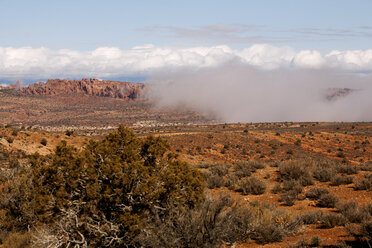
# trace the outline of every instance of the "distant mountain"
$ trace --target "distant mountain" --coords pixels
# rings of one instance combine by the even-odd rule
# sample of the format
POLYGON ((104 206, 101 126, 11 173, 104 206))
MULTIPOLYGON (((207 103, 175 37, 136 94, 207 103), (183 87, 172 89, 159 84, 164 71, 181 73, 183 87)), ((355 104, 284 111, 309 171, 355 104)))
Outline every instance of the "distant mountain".
POLYGON ((140 98, 143 92, 145 85, 141 83, 136 83, 113 81, 94 79, 85 79, 79 80, 73 80, 49 79, 46 83, 42 82, 31 84, 26 87, 22 87, 19 83, 11 85, 7 87, 3 87, 3 89, 15 89, 19 93, 23 95, 43 96, 47 96, 71 94, 81 94, 91 96, 109 97, 114 98, 126 99, 130 99, 134 100, 140 98))

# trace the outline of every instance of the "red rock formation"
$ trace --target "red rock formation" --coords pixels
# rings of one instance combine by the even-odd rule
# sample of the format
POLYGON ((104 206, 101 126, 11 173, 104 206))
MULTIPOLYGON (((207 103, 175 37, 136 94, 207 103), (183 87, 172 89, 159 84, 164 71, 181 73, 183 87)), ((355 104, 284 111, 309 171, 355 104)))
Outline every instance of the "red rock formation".
POLYGON ((46 83, 42 82, 32 84, 27 87, 20 88, 19 91, 21 94, 28 95, 52 95, 69 94, 74 93, 87 95, 92 96, 97 96, 117 98, 124 99, 132 99, 132 100, 140 98, 142 92, 145 86, 144 84, 139 83, 135 83, 112 81, 93 79, 70 80, 50 79, 46 83))

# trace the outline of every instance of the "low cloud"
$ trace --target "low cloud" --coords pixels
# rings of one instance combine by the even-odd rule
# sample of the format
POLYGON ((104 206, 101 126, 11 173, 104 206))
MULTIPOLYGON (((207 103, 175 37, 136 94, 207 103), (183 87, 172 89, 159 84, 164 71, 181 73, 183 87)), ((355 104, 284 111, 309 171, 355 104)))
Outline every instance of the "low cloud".
MULTIPOLYGON (((20 48, 0 47, 0 72, 1 78, 14 80, 23 79, 53 78, 58 77, 64 78, 93 77, 103 77, 108 78, 140 74, 141 75, 151 75, 161 70, 174 71, 185 68, 191 69, 214 68, 234 61, 260 69, 269 70, 281 68, 292 68, 307 69, 311 68, 324 69, 324 68, 342 70, 350 72, 367 72, 372 71, 372 50, 355 50, 341 51, 335 50, 325 54, 315 50, 306 50, 296 51, 289 47, 278 47, 265 44, 258 44, 243 49, 237 50, 224 45, 218 46, 182 48, 158 47, 151 45, 138 46, 128 50, 124 50, 114 47, 101 47, 94 50, 84 52, 66 49, 54 50, 42 47, 38 48, 26 47, 20 48)), ((226 30, 225 26, 212 27, 216 30, 226 30)))
MULTIPOLYGON (((188 108, 200 112, 213 115, 221 121, 228 122, 261 122, 284 121, 371 121, 372 113, 372 76, 365 76, 353 74, 347 74, 342 71, 331 69, 280 68, 267 71, 239 62, 225 64, 215 68, 206 68, 198 70, 185 70, 171 73, 166 72, 153 75, 149 80, 153 83, 157 83, 149 93, 149 97, 161 108, 188 108), (341 88, 353 89, 351 93, 330 99, 326 99, 330 89, 336 91, 341 88)), ((306 63, 307 66, 313 67, 313 63, 306 63)), ((318 61, 317 55, 313 61, 318 61)))

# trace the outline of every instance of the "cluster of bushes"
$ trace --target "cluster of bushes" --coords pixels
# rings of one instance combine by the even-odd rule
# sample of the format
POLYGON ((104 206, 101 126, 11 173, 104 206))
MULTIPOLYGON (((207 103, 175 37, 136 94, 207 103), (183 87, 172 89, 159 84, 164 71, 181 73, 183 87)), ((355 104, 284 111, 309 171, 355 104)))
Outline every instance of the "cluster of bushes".
POLYGON ((250 160, 248 161, 235 163, 234 168, 234 175, 240 179, 244 177, 248 177, 249 176, 253 173, 257 171, 258 169, 262 169, 266 167, 266 166, 263 162, 255 160, 250 160))
MULTIPOLYGON (((345 185, 355 183, 355 190, 371 190, 372 186, 372 178, 371 174, 366 174, 364 179, 360 181, 355 181, 353 176, 350 175, 356 174, 361 170, 369 171, 372 166, 368 163, 358 166, 343 164, 334 161, 326 160, 300 160, 296 161, 286 161, 279 164, 279 182, 272 190, 273 194, 281 193, 281 201, 287 205, 291 206, 299 199, 304 187, 314 184, 314 180, 321 182, 330 182, 331 186, 345 185)), ((318 206, 325 207, 334 207, 334 205, 338 200, 328 192, 328 194, 324 195, 322 199, 318 199, 318 206)))
POLYGON ((322 241, 319 236, 314 236, 309 240, 308 240, 305 238, 299 239, 297 245, 292 245, 288 248, 303 248, 316 247, 320 247, 322 241))
MULTIPOLYGON (((0 220, 0 240, 4 247, 25 247, 31 245, 38 247, 217 247, 223 244, 231 244, 253 238, 259 243, 279 242, 284 236, 294 233, 301 223, 286 212, 278 210, 274 207, 257 203, 241 203, 232 201, 229 197, 223 196, 216 197, 206 196, 203 174, 198 170, 179 160, 176 154, 169 152, 169 145, 165 140, 151 136, 143 139, 136 138, 132 131, 120 126, 118 130, 110 134, 100 141, 91 141, 82 151, 63 142, 56 147, 55 154, 47 156, 32 155, 29 164, 19 164, 8 170, 2 170, 0 174, 1 186, 0 210, 2 214, 0 220)), ((265 187, 252 177, 241 177, 251 184, 246 190, 253 193, 260 193, 265 187)), ((227 177, 229 168, 221 166, 209 166, 210 173, 222 177, 227 177)), ((257 162, 248 162, 251 171, 265 166, 257 162)))
POLYGON ((262 194, 266 192, 266 184, 262 181, 252 176, 251 177, 245 178, 239 181, 239 186, 237 190, 238 191, 242 192, 243 195, 254 194, 254 195, 258 195, 262 194))
POLYGON ((258 169, 262 169, 267 166, 262 162, 254 160, 248 160, 250 161, 236 163, 233 167, 233 175, 229 177, 230 182, 229 183, 229 189, 234 190, 243 194, 247 195, 248 194, 253 194, 257 195, 265 193, 267 188, 266 183, 252 176, 252 173, 256 172, 258 169))
POLYGON ((329 208, 333 208, 335 207, 337 202, 339 201, 338 198, 330 194, 329 190, 324 188, 313 188, 306 193, 306 197, 313 200, 317 200, 317 206, 322 207, 329 208))
POLYGON ((204 173, 205 182, 206 182, 208 188, 212 189, 215 188, 219 188, 225 186, 228 182, 226 178, 225 177, 228 173, 230 166, 231 165, 225 164, 227 165, 217 164, 214 164, 210 165, 202 165, 198 167, 209 168, 209 170, 204 173))
POLYGON ((365 190, 369 191, 372 190, 372 173, 369 173, 364 175, 364 179, 360 180, 362 181, 355 182, 355 190, 365 190))
POLYGON ((363 171, 367 171, 371 172, 372 170, 372 161, 370 161, 360 165, 359 166, 360 170, 363 171))
MULTIPOLYGON (((346 232, 355 237, 357 241, 360 241, 359 245, 360 244, 367 241, 368 243, 372 238, 372 204, 368 204, 360 207, 357 202, 348 202, 344 203, 336 203, 337 212, 328 213, 321 211, 309 212, 302 215, 299 218, 303 224, 318 224, 322 228, 332 228, 338 226, 344 226, 346 232)), ((318 195, 327 195, 328 193, 323 189, 317 189, 312 192, 311 196, 317 198, 322 198, 318 195)))
POLYGON ((221 244, 230 245, 250 239, 256 240, 257 243, 263 244, 281 241, 285 235, 292 235, 302 223, 285 211, 281 211, 271 206, 258 203, 242 203, 232 201, 229 196, 220 196, 219 199, 208 197, 204 203, 197 208, 190 211, 175 211, 163 221, 157 220, 152 221, 147 230, 146 234, 139 237, 145 247, 219 247, 221 244))
POLYGON ((339 213, 345 220, 345 229, 349 234, 353 236, 358 240, 362 242, 367 242, 372 240, 372 204, 368 204, 366 205, 360 206, 355 202, 345 202, 347 203, 338 204, 337 207, 339 213))
POLYGON ((262 169, 266 167, 264 163, 254 160, 249 161, 236 163, 232 166, 227 164, 220 164, 208 165, 204 164, 197 167, 208 168, 209 170, 204 173, 205 180, 207 184, 207 187, 211 189, 215 188, 226 187, 230 189, 235 191, 240 192, 245 195, 249 194, 253 194, 257 195, 265 193, 267 187, 265 183, 257 178, 252 176, 252 173, 256 172, 258 169, 262 169), (231 167, 233 172, 229 173, 231 167))
POLYGON ((22 233, 34 227, 39 229, 34 236, 39 238, 35 242, 46 242, 38 246, 60 245, 96 247, 116 247, 126 244, 132 244, 145 225, 148 216, 155 212, 162 216, 166 216, 170 209, 192 209, 198 206, 204 199, 204 182, 201 173, 178 159, 176 155, 168 152, 169 146, 165 140, 150 136, 144 139, 137 139, 132 131, 120 126, 117 132, 113 132, 100 141, 92 141, 81 151, 63 142, 56 147, 55 154, 47 157, 36 154, 30 158, 30 166, 18 167, 10 173, 2 173, 2 196, 0 206, 5 213, 1 224, 2 234, 17 232, 22 233))

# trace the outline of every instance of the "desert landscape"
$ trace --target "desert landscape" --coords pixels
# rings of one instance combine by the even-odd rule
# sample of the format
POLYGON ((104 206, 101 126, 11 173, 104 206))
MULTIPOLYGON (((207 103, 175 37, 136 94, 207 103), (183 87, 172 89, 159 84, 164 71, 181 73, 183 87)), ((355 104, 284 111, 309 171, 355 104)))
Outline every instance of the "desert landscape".
POLYGON ((372 14, 372 1, 328 1, 254 0, 126 1, 72 0, 56 1, 0 0, 0 248, 311 248, 372 248, 372 14))
MULTIPOLYGON (((222 123, 191 111, 171 111, 153 109, 147 100, 139 95, 134 99, 118 99, 114 95, 89 95, 85 92, 61 92, 57 94, 36 94, 28 90, 32 86, 24 89, 2 89, 2 126, 0 134, 2 177, 14 173, 35 153, 45 156, 50 156, 56 152, 56 147, 63 142, 80 150, 85 149, 91 140, 101 140, 111 132, 115 131, 119 123, 124 123, 132 129, 137 137, 143 139, 149 135, 162 138, 170 144, 170 152, 176 153, 180 160, 186 162, 201 173, 205 181, 207 194, 217 197, 228 194, 234 201, 246 204, 266 204, 277 211, 284 211, 287 220, 275 220, 276 226, 280 225, 280 221, 290 221, 289 225, 294 225, 293 229, 288 230, 280 228, 272 233, 261 234, 232 243, 237 247, 368 247, 368 220, 371 216, 372 193, 371 188, 371 165, 372 147, 370 143, 372 132, 372 122, 288 122, 266 123, 222 123), (30 115, 31 110, 38 114, 30 115), (26 105, 34 107, 27 110, 26 105), (14 108, 14 112, 6 111, 14 108), (66 116, 74 116, 71 120, 66 116)), ((3 209, 3 221, 7 220, 7 208, 3 209)), ((2 236, 3 242, 7 242, 6 236, 2 236)))

